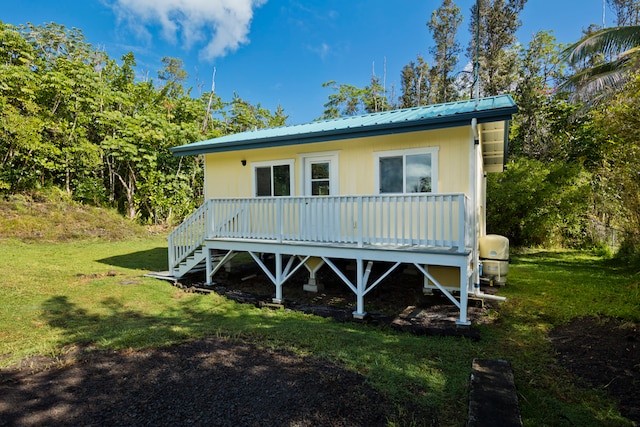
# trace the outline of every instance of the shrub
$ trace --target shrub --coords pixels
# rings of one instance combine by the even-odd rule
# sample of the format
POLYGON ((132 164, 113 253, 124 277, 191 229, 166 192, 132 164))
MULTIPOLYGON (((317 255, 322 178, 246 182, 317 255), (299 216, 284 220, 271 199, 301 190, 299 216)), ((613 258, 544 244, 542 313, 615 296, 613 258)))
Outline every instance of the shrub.
POLYGON ((591 246, 594 240, 589 230, 588 210, 591 191, 589 176, 581 165, 562 162, 552 162, 546 163, 524 158, 519 158, 509 163, 507 170, 501 174, 488 174, 487 207, 487 228, 489 232, 507 236, 513 246, 559 246, 578 247, 591 246))

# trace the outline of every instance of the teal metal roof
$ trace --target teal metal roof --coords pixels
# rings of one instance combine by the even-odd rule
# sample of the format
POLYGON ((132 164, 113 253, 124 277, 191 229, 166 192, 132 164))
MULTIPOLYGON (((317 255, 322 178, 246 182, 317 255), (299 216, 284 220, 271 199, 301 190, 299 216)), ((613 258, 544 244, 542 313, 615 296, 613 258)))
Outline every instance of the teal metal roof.
POLYGON ((303 124, 248 131, 175 147, 170 150, 179 156, 272 147, 330 141, 344 139, 442 128, 469 125, 472 118, 476 118, 479 123, 510 120, 513 114, 517 112, 517 107, 510 94, 493 97, 469 100, 404 109, 394 110, 357 116, 351 116, 303 124))

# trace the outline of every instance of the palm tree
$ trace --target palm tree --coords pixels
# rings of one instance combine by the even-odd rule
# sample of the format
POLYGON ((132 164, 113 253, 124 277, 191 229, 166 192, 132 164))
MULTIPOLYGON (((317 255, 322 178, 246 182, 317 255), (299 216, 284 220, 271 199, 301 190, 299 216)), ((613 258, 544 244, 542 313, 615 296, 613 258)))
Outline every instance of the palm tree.
POLYGON ((640 63, 640 26, 624 26, 604 29, 586 36, 576 43, 568 47, 562 54, 569 64, 580 69, 562 86, 572 92, 572 99, 584 102, 588 105, 596 104, 600 101, 607 98, 620 91, 628 79, 630 74, 638 70, 640 63))

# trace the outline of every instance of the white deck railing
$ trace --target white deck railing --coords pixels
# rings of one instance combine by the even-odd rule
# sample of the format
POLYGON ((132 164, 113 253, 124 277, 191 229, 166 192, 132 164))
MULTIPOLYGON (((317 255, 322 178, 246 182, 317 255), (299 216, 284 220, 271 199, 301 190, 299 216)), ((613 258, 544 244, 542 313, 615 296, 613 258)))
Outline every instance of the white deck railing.
POLYGON ((468 197, 463 194, 449 194, 287 197, 209 199, 169 236, 169 261, 171 266, 177 265, 207 239, 238 239, 271 241, 278 243, 350 244, 359 247, 371 245, 400 248, 404 246, 444 249, 454 249, 461 253, 471 246, 472 224, 468 197))

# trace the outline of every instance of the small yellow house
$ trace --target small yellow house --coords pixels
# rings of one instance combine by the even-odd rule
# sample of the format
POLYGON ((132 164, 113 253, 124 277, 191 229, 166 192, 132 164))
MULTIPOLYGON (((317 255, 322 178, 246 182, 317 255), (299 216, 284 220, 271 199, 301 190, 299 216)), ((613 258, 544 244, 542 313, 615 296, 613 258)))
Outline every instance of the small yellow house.
POLYGON ((283 302, 283 283, 304 265, 311 277, 305 290, 316 291, 315 273, 323 264, 332 269, 356 295, 355 317, 364 317, 364 296, 400 265, 413 265, 425 276, 425 290, 436 288, 444 292, 459 309, 458 324, 467 324, 467 303, 470 293, 483 298, 479 285, 478 239, 485 235, 485 173, 502 171, 507 148, 509 122, 517 108, 510 95, 499 96, 335 119, 285 127, 255 130, 175 147, 171 150, 178 156, 203 154, 205 158, 204 204, 171 233, 169 240, 169 267, 173 276, 178 278, 205 263, 207 283, 237 252, 248 252, 275 284, 275 302, 283 302), (338 259, 355 261, 357 278, 353 283, 335 263, 338 259), (371 278, 372 265, 382 262, 389 266, 381 277, 371 278), (259 254, 274 254, 275 270, 267 268, 259 254))

